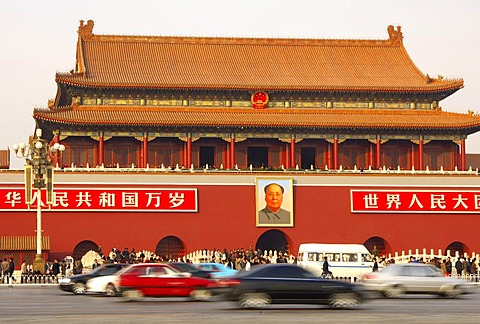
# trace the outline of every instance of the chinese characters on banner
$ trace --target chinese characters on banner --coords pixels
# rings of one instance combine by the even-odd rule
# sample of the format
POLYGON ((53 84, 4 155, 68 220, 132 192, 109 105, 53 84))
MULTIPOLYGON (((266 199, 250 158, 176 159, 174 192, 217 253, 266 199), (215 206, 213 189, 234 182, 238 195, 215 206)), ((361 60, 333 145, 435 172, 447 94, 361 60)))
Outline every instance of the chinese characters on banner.
POLYGON ((354 213, 480 213, 480 191, 453 191, 431 190, 376 190, 351 190, 351 212, 354 213))
MULTIPOLYGON (((61 188, 54 191, 54 202, 51 209, 53 211, 111 211, 134 212, 142 211, 145 212, 198 212, 197 188, 165 188, 143 189, 136 188, 130 189, 104 188, 106 189, 83 189, 61 188)), ((15 211, 21 211, 28 210, 28 206, 25 203, 25 188, 17 187, 19 188, 0 188, 0 210, 15 211)), ((34 190, 32 208, 36 208, 39 198, 34 190)), ((42 190, 42 207, 45 203, 45 190, 42 190)))

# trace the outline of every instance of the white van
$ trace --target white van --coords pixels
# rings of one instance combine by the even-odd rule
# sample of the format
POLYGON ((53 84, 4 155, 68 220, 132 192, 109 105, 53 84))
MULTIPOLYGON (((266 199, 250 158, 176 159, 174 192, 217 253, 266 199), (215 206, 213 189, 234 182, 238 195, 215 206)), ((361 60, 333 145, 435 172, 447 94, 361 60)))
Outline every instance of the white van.
POLYGON ((301 244, 299 248, 298 257, 297 261, 298 265, 310 271, 316 275, 321 277, 323 270, 324 257, 327 257, 329 265, 329 271, 332 272, 333 277, 359 277, 364 274, 371 272, 374 264, 373 257, 364 245, 358 244, 324 244, 311 243, 307 244, 301 244))

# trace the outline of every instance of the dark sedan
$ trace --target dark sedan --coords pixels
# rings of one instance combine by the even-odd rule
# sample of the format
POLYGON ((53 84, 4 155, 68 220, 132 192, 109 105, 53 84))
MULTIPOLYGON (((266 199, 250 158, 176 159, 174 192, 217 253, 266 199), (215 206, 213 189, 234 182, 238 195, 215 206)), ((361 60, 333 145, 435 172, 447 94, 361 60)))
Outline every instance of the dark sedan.
POLYGON ((222 280, 220 283, 224 286, 223 293, 227 300, 238 302, 243 307, 250 308, 265 307, 271 304, 322 304, 329 305, 336 308, 350 308, 358 306, 365 298, 364 290, 360 287, 351 283, 321 278, 317 277, 309 271, 295 265, 285 264, 270 264, 253 267, 250 271, 240 273, 234 278, 222 280))
POLYGON ((59 280, 59 288, 64 291, 72 292, 76 294, 86 294, 86 283, 89 279, 97 277, 110 275, 114 274, 124 267, 128 265, 123 263, 114 264, 110 263, 111 264, 104 264, 96 268, 92 271, 88 273, 84 274, 79 274, 64 278, 59 280))
POLYGON ((210 279, 212 277, 211 275, 211 271, 201 269, 192 264, 180 262, 173 262, 168 264, 180 272, 184 272, 191 273, 191 275, 195 277, 206 278, 210 279))

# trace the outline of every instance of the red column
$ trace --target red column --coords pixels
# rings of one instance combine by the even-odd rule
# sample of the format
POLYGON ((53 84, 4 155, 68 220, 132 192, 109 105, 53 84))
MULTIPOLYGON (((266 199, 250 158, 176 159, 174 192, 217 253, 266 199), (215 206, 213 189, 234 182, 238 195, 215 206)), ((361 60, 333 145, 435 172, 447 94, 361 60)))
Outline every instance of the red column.
POLYGON ((290 168, 290 144, 287 144, 286 142, 285 147, 285 168, 288 169, 290 168))
POLYGON ((338 162, 338 139, 336 138, 334 139, 333 148, 333 166, 334 170, 338 170, 339 167, 338 162))
POLYGON ((104 165, 104 139, 103 134, 99 136, 98 151, 98 163, 100 167, 103 163, 104 165))
POLYGON ((230 161, 232 168, 234 168, 236 163, 235 162, 235 136, 232 134, 230 141, 230 161))
POLYGON ((461 151, 460 155, 461 165, 461 171, 466 171, 466 144, 465 139, 462 139, 461 142, 461 151))
POLYGON ((146 167, 148 163, 148 139, 146 135, 144 135, 142 143, 142 168, 146 168, 146 167))
POLYGON ((381 166, 381 142, 379 138, 377 138, 376 143, 376 164, 377 168, 380 168, 381 166))
POLYGON ((374 151, 374 147, 372 143, 370 143, 369 148, 369 159, 368 163, 370 167, 375 168, 375 164, 374 151))
POLYGON ((191 135, 189 134, 187 134, 186 151, 186 167, 189 168, 191 167, 191 163, 192 163, 191 159, 192 155, 191 149, 191 135))
POLYGON ((418 149, 419 159, 419 170, 424 170, 423 152, 423 139, 419 139, 419 145, 418 149))
POLYGON ((230 163, 230 143, 228 142, 226 143, 225 160, 225 168, 227 169, 231 169, 232 167, 230 163))
POLYGON ((332 144, 328 142, 327 143, 326 161, 328 168, 328 169, 332 169, 332 144))
POLYGON ((290 144, 290 157, 292 169, 296 167, 295 154, 295 140, 296 139, 292 138, 290 144))

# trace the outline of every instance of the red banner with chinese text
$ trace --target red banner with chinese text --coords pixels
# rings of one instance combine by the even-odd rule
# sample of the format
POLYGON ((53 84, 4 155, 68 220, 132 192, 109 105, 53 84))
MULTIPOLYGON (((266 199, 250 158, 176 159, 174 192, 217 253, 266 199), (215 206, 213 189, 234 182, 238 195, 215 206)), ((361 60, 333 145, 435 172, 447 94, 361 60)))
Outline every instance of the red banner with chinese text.
MULTIPOLYGON (((146 189, 134 188, 130 189, 104 188, 87 189, 69 188, 55 189, 54 196, 54 204, 51 205, 50 211, 105 211, 128 212, 198 212, 197 188, 152 188, 146 189)), ((0 210, 5 211, 21 211, 28 210, 28 206, 25 203, 25 189, 21 187, 16 188, 0 188, 0 210)), ((33 191, 33 203, 31 209, 37 208, 38 198, 37 191, 33 191)), ((45 202, 46 191, 42 190, 41 194, 42 208, 49 209, 45 202)))
POLYGON ((350 200, 352 213, 480 213, 480 191, 458 191, 436 190, 380 190, 371 189, 367 190, 350 190, 351 195, 350 200))

